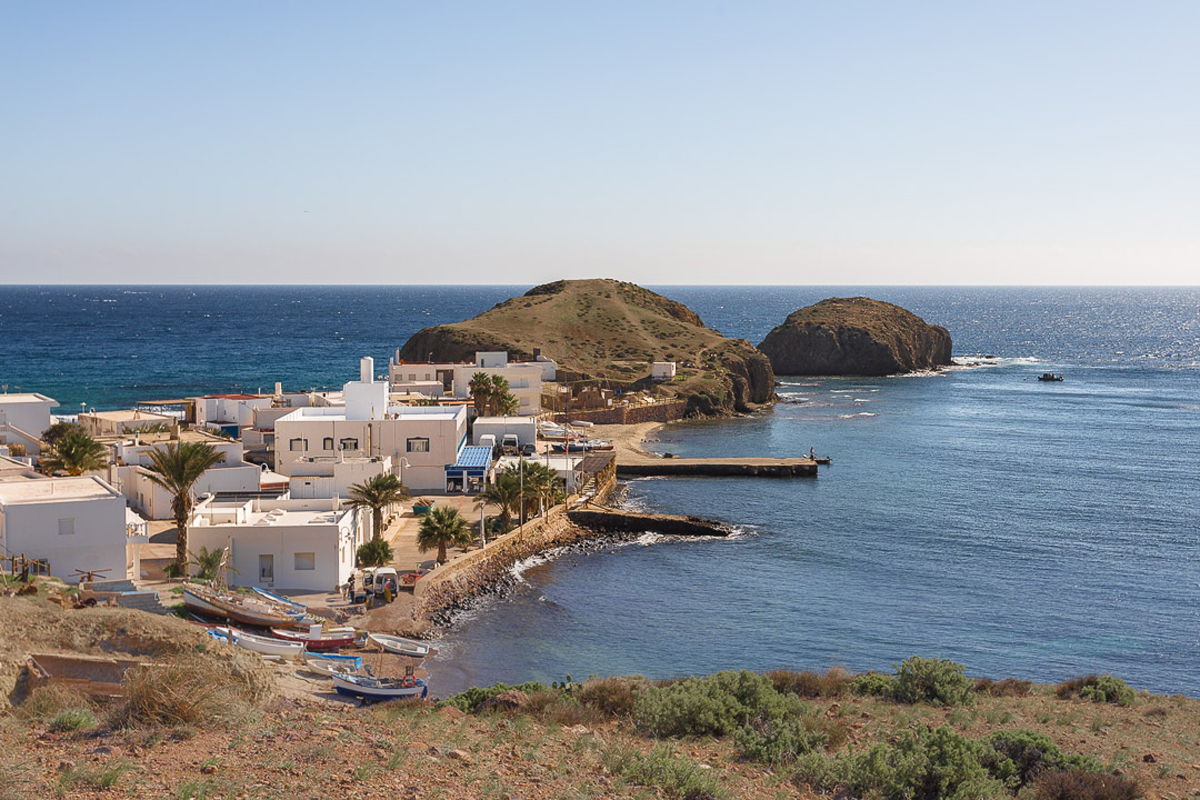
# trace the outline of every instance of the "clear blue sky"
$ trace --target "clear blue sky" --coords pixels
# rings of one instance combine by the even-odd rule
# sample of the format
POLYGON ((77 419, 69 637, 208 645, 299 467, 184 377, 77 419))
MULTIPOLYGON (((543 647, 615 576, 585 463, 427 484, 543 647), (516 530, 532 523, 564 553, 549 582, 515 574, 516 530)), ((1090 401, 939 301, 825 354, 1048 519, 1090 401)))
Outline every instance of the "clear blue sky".
POLYGON ((1200 272, 1200 2, 633 2, 0 2, 0 283, 533 283, 560 277, 612 276, 648 284, 1197 284, 1200 272))

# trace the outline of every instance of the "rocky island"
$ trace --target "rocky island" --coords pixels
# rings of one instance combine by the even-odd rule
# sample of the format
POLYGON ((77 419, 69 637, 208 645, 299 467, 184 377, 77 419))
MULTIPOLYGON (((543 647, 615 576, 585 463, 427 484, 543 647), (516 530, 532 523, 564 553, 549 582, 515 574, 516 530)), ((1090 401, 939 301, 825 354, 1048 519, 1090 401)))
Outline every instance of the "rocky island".
POLYGON ((952 339, 945 328, 928 324, 918 316, 896 305, 863 297, 827 299, 792 313, 785 322, 771 331, 759 346, 759 350, 768 357, 775 373, 783 375, 851 375, 878 376, 934 369, 951 364, 952 339))
POLYGON ((560 280, 535 287, 522 295, 502 302, 482 314, 462 322, 425 328, 412 336, 398 354, 402 360, 423 361, 429 358, 450 361, 472 360, 476 351, 506 351, 515 359, 531 359, 538 351, 556 360, 561 382, 594 380, 610 388, 626 390, 651 388, 659 396, 687 401, 688 415, 719 416, 751 410, 774 399, 774 374, 767 358, 745 340, 728 339, 706 327, 698 315, 682 304, 629 282, 607 279, 560 280), (651 362, 676 362, 678 369, 674 380, 655 383, 650 380, 651 362))

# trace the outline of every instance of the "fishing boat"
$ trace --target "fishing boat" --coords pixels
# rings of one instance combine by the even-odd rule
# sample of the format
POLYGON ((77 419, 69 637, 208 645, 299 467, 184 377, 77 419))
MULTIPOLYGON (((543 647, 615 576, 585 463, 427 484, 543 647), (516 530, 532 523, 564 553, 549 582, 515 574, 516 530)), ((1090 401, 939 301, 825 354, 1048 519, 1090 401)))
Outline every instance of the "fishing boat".
POLYGON ((585 446, 592 451, 609 451, 614 449, 614 445, 610 442, 597 439, 591 439, 584 442, 585 446))
POLYGON ((428 655, 430 649, 428 645, 414 640, 389 635, 372 633, 368 635, 368 639, 381 647, 385 650, 392 653, 417 658, 423 658, 428 655))
POLYGON ((265 627, 291 628, 300 623, 303 617, 288 606, 265 597, 254 597, 239 595, 196 584, 188 584, 183 587, 185 607, 194 611, 244 624, 265 627))
POLYGON ((252 587, 252 591, 261 597, 288 607, 295 613, 302 615, 307 614, 308 608, 302 604, 283 596, 259 587, 252 587))
POLYGON ((317 652, 306 654, 306 659, 313 660, 327 661, 331 663, 338 663, 352 665, 355 671, 359 670, 363 668, 363 661, 361 656, 336 654, 317 652))
POLYGON ((248 650, 265 655, 292 657, 296 656, 304 652, 305 646, 302 642, 293 642, 250 634, 231 627, 228 634, 236 645, 248 650))
POLYGON ((573 440, 564 442, 556 442, 551 445, 552 451, 558 453, 580 453, 585 452, 590 449, 586 442, 573 440))
POLYGON ((318 651, 335 650, 353 645, 358 632, 352 628, 345 628, 325 630, 319 625, 312 625, 306 632, 297 630, 272 629, 271 633, 278 639, 293 642, 300 642, 310 651, 318 651))
POLYGON ((352 663, 326 659, 312 658, 305 658, 305 669, 310 672, 320 675, 330 677, 337 675, 354 675, 359 670, 352 663))
POLYGON ((1045 382, 1060 382, 1064 380, 1063 374, 1058 374, 1046 372, 1039 376, 1037 380, 1045 382))
POLYGON ((424 698, 428 691, 424 681, 413 677, 397 678, 378 678, 360 675, 347 675, 335 674, 331 676, 337 692, 343 695, 359 698, 366 702, 381 701, 409 698, 424 698))

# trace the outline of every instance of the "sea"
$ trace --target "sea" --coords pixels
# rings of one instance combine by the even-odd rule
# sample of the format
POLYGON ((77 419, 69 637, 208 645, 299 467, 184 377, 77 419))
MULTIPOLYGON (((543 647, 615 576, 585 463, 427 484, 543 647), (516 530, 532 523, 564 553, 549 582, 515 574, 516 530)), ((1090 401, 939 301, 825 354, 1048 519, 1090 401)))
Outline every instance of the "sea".
MULTIPOLYGON (((479 602, 442 635, 428 667, 433 694, 442 695, 473 685, 634 673, 659 678, 732 669, 883 670, 914 654, 962 662, 970 675, 1053 681, 1090 673, 1112 673, 1145 690, 1200 695, 1200 288, 728 287, 652 287, 693 308, 711 328, 757 343, 792 311, 827 297, 863 295, 898 304, 951 331, 956 365, 942 371, 890 378, 778 378, 779 403, 769 412, 724 420, 675 424, 659 431, 649 448, 678 455, 829 455, 833 462, 814 479, 658 478, 626 481, 623 502, 634 508, 701 515, 729 523, 738 533, 727 540, 684 539, 648 534, 633 543, 547 554, 516 566, 513 592, 479 602), (1063 382, 1038 382, 1046 371, 1064 374, 1063 382)), ((359 356, 372 355, 380 365, 419 328, 472 316, 529 287, 0 286, 0 383, 56 397, 64 414, 208 392, 335 388, 356 375, 359 356)))

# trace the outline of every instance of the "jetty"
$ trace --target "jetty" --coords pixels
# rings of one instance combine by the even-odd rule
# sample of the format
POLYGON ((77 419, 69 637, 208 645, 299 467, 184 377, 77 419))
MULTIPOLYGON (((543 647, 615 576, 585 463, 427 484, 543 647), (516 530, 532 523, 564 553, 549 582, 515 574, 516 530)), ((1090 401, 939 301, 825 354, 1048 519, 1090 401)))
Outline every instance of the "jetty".
POLYGON ((655 457, 641 454, 631 450, 623 450, 618 454, 616 469, 617 475, 634 476, 690 476, 745 477, 815 477, 817 473, 817 460, 809 457, 783 458, 753 457, 734 458, 720 457, 689 458, 655 457))
POLYGON ((686 536, 709 536, 724 537, 734 532, 728 525, 699 517, 634 512, 597 506, 585 509, 575 509, 567 512, 567 518, 576 526, 602 532, 637 533, 650 532, 686 536))

